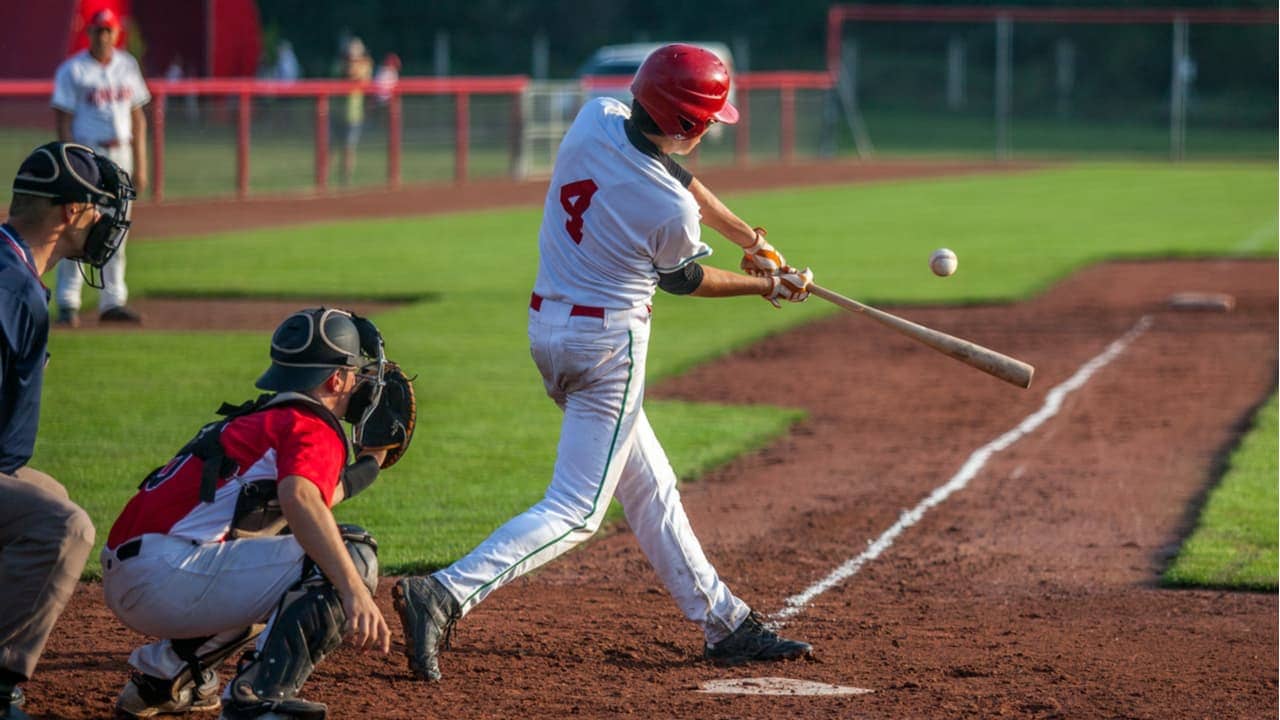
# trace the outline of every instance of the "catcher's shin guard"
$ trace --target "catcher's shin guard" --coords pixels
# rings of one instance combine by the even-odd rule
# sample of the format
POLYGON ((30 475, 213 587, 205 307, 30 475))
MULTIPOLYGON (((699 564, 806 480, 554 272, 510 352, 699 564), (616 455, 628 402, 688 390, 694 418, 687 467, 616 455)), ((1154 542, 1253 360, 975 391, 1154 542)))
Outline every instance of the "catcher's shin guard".
MULTIPOLYGON (((281 600, 267 636, 256 652, 246 654, 231 686, 231 701, 224 707, 223 716, 227 718, 258 717, 273 714, 287 717, 324 718, 324 705, 296 699, 296 694, 319 662, 341 643, 341 632, 346 616, 336 589, 313 564, 309 563, 303 579, 290 589, 281 600)), ((344 524, 340 529, 357 569, 372 592, 377 580, 376 542, 360 527, 344 524)))

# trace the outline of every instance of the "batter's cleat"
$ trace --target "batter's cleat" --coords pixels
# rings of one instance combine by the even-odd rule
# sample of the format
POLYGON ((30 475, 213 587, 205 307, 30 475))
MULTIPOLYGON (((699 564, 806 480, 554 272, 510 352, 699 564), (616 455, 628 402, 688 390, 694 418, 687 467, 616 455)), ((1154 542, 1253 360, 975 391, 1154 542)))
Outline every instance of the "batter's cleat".
POLYGON ((327 706, 322 703, 312 702, 296 698, 277 701, 257 700, 253 701, 231 700, 224 705, 219 720, 325 720, 327 713, 327 706))
POLYGON ((705 649, 705 657, 722 666, 732 666, 754 661, 771 661, 791 659, 811 655, 812 647, 807 643, 783 638, 767 628, 758 614, 752 611, 732 634, 714 645, 707 645, 705 649))
POLYGON ((200 685, 196 686, 189 682, 175 692, 173 680, 134 672, 118 698, 115 706, 117 718, 149 718, 159 715, 217 711, 221 705, 219 694, 220 678, 214 669, 207 669, 202 672, 200 685))
POLYGON ((71 308, 62 308, 60 307, 54 324, 59 327, 70 328, 76 328, 80 326, 80 320, 78 311, 71 308))
POLYGON ((393 604, 401 620, 406 640, 405 651, 411 672, 420 679, 437 682, 442 678, 438 663, 439 650, 443 647, 447 648, 454 625, 461 616, 459 603, 443 585, 432 576, 403 578, 393 587, 393 604))
POLYGON ((118 305, 102 311, 99 316, 99 321, 105 323, 118 323, 141 324, 143 319, 140 314, 124 305, 118 305))

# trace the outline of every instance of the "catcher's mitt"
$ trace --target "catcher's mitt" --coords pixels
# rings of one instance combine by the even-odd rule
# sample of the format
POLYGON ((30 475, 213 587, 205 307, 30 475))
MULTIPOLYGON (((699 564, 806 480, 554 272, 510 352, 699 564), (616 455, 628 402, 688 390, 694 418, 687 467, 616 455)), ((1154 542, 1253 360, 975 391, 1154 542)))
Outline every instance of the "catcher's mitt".
MULTIPOLYGON (((387 450, 387 455, 380 465, 384 469, 396 463, 406 451, 414 433, 416 422, 416 398, 412 382, 415 378, 409 378, 396 363, 388 362, 385 366, 383 377, 384 385, 376 406, 362 419, 356 423, 353 434, 357 454, 365 450, 387 450)), ((359 403, 358 397, 352 397, 352 404, 359 403)), ((362 399, 366 407, 369 399, 367 395, 362 399)), ((362 408, 361 415, 366 415, 362 408)))

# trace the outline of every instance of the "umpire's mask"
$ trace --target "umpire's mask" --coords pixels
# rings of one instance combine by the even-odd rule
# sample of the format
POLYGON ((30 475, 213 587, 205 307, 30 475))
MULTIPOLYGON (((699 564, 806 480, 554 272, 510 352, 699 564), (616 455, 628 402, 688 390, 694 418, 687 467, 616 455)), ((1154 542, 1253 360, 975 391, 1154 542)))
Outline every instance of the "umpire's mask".
POLYGON ((136 193, 129 175, 108 158, 83 145, 61 142, 50 142, 37 148, 24 160, 13 182, 12 192, 48 198, 53 204, 91 203, 99 209, 100 217, 88 231, 84 248, 79 256, 67 258, 78 262, 88 284, 96 288, 103 288, 100 270, 123 245, 131 225, 131 212, 136 193))
POLYGON ((317 387, 338 368, 356 369, 362 366, 360 333, 351 314, 343 310, 322 307, 303 310, 288 317, 274 332, 271 342, 271 366, 255 383, 259 389, 278 392, 292 391, 301 392, 317 387))

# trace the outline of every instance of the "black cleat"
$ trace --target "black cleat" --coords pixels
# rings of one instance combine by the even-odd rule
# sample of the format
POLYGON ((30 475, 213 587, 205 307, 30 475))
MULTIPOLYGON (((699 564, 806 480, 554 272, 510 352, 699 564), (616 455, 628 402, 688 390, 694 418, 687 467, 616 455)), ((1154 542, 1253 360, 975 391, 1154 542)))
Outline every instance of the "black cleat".
POLYGON ((447 646, 455 623, 461 614, 458 602, 446 588, 431 576, 403 578, 393 587, 393 603, 402 623, 406 641, 405 653, 408 659, 410 671, 420 679, 437 682, 442 678, 438 663, 439 648, 447 646))
POLYGON ((118 305, 102 311, 99 316, 99 321, 105 323, 118 323, 141 324, 143 319, 140 314, 133 310, 123 305, 118 305))
POLYGON ((767 628, 758 614, 752 611, 732 634, 715 645, 707 645, 705 649, 705 657, 718 665, 731 666, 753 661, 771 661, 791 659, 811 655, 812 647, 807 643, 783 638, 767 628))

